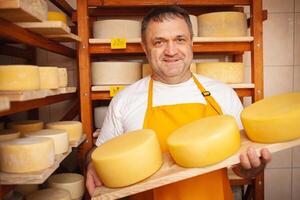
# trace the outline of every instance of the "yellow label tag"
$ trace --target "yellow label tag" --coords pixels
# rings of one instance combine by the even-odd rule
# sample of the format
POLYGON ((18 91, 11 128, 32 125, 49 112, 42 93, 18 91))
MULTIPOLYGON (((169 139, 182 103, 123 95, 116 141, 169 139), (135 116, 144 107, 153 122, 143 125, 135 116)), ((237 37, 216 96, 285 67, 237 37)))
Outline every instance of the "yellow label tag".
POLYGON ((126 49, 126 39, 124 38, 112 38, 111 41, 111 49, 126 49))
POLYGON ((125 86, 110 86, 110 95, 111 97, 115 96, 118 92, 125 88, 125 86))

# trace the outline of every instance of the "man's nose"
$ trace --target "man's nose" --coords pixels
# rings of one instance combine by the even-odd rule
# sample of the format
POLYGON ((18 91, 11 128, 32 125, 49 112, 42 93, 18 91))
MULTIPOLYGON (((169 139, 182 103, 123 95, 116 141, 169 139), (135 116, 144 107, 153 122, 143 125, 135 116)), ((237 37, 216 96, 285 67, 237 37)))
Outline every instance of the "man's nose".
POLYGON ((177 47, 175 43, 171 41, 172 42, 168 42, 166 46, 165 53, 167 55, 172 56, 176 54, 177 52, 177 47))

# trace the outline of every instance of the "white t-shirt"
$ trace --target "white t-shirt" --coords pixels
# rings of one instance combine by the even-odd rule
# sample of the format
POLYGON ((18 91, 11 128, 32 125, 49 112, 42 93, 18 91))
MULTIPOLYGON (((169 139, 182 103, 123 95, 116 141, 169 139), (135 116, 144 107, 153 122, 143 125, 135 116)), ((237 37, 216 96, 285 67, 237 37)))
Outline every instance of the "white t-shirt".
MULTIPOLYGON (((99 136, 96 142, 97 146, 109 140, 126 132, 144 128, 143 124, 148 102, 148 88, 150 79, 150 75, 127 87, 118 93, 112 100, 110 104, 99 136)), ((153 83, 153 107, 164 105, 171 105, 185 103, 201 103, 206 104, 206 101, 192 78, 187 81, 179 84, 170 85, 155 81, 153 83)), ((194 74, 205 89, 210 92, 212 96, 217 102, 221 108, 224 115, 225 114, 232 115, 236 120, 241 130, 242 126, 240 119, 240 113, 243 108, 238 96, 232 88, 225 84, 200 75, 194 74)))

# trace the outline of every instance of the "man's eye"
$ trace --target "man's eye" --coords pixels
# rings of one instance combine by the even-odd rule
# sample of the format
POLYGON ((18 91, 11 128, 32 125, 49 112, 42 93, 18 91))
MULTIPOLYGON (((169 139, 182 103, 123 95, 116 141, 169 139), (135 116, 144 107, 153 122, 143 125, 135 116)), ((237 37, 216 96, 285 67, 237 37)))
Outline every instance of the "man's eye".
POLYGON ((179 38, 176 40, 180 43, 184 43, 185 41, 185 39, 183 38, 179 38))
POLYGON ((154 44, 156 46, 158 46, 162 44, 162 41, 155 41, 154 44))

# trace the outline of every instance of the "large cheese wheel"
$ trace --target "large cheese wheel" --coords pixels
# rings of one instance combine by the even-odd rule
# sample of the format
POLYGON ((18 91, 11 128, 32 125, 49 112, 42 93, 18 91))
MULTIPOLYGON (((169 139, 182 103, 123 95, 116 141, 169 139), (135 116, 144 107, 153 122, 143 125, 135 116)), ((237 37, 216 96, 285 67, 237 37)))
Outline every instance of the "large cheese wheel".
POLYGON ((81 200, 83 195, 84 195, 84 178, 82 175, 73 173, 63 173, 59 174, 53 175, 48 179, 49 187, 54 188, 63 189, 67 191, 71 194, 71 199, 74 200, 81 200))
POLYGON ((294 139, 300 137, 300 128, 299 124, 300 118, 300 93, 287 93, 289 94, 284 94, 266 98, 255 103, 247 107, 242 111, 241 115, 241 119, 245 130, 248 137, 252 140, 256 142, 269 143, 273 143, 286 141, 294 139))
POLYGON ((225 83, 240 83, 244 81, 244 67, 243 63, 237 62, 206 62, 204 63, 197 63, 196 72, 199 74, 221 81, 225 83))
POLYGON ((65 190, 61 189, 53 188, 49 188, 45 189, 39 190, 33 193, 26 197, 26 200, 71 200, 71 196, 69 192, 65 190))
POLYGON ((0 90, 5 90, 9 91, 18 90, 35 90, 40 88, 40 80, 39 71, 37 66, 29 65, 4 65, 0 66, 0 90))
POLYGON ((240 135, 238 126, 235 120, 232 116, 226 115, 222 115, 218 116, 214 116, 208 117, 195 121, 184 126, 176 130, 171 134, 167 140, 169 151, 171 155, 177 164, 183 167, 202 167, 214 164, 221 161, 225 159, 234 153, 239 149, 240 145, 240 135))
POLYGON ((94 109, 94 115, 95 123, 95 127, 100 129, 101 127, 102 129, 102 125, 104 121, 108 107, 106 106, 100 106, 102 107, 98 107, 94 109))
POLYGON ((40 79, 40 88, 43 89, 57 89, 59 86, 59 81, 58 68, 56 67, 39 67, 40 79))
POLYGON ((20 136, 20 132, 16 130, 10 129, 2 129, 4 130, 0 130, 0 142, 7 141, 19 138, 20 136))
POLYGON ((189 15, 192 26, 193 33, 193 37, 197 37, 198 35, 198 21, 197 16, 191 15, 189 15))
MULTIPOLYGON (((145 77, 152 74, 152 70, 150 65, 148 64, 143 64, 142 67, 142 77, 145 77)), ((190 71, 194 73, 196 73, 196 65, 195 63, 191 63, 190 67, 190 71)))
POLYGON ((38 131, 26 133, 25 136, 26 137, 43 137, 50 138, 53 140, 55 149, 55 154, 61 154, 67 152, 69 148, 69 138, 68 134, 65 130, 51 129, 43 129, 38 131))
POLYGON ((14 190, 20 193, 25 196, 26 196, 38 190, 38 185, 36 184, 28 184, 24 185, 16 185, 14 188, 14 190))
POLYGON ((58 68, 58 75, 59 87, 67 87, 68 83, 68 78, 67 69, 65 68, 58 68))
POLYGON ((54 163, 55 154, 54 153, 54 144, 52 140, 48 138, 20 138, 17 139, 0 143, 0 170, 4 172, 13 173, 22 173, 33 172, 43 170, 51 167, 54 163))
POLYGON ((198 17, 198 36, 203 37, 238 37, 247 36, 247 18, 245 13, 239 12, 214 12, 212 13, 203 14, 199 16, 198 17))
POLYGON ((154 131, 149 129, 144 129, 125 133, 111 140, 95 149, 95 150, 92 154, 92 162, 101 180, 106 186, 115 188, 116 187, 124 187, 138 182, 152 175, 159 169, 163 162, 162 155, 157 137, 154 131))
POLYGON ((142 74, 141 70, 141 63, 135 62, 93 62, 92 65, 92 85, 110 85, 127 84, 131 84, 135 82, 140 79, 142 74))
POLYGON ((77 121, 58 121, 60 122, 55 122, 47 123, 46 126, 47 128, 52 129, 58 129, 66 131, 68 134, 70 143, 72 141, 79 141, 82 137, 82 126, 81 122, 77 121))
POLYGON ((66 25, 67 23, 67 18, 65 14, 61 12, 51 11, 49 11, 48 14, 48 21, 60 21, 65 23, 66 25))
POLYGON ((39 120, 26 120, 22 121, 12 122, 8 123, 8 127, 12 129, 17 130, 21 132, 21 136, 24 136, 25 133, 36 131, 43 129, 44 125, 44 122, 39 120))
POLYGON ((113 38, 140 38, 141 36, 141 21, 136 19, 103 19, 98 21, 94 22, 93 27, 93 34, 94 38, 110 39, 113 38))

